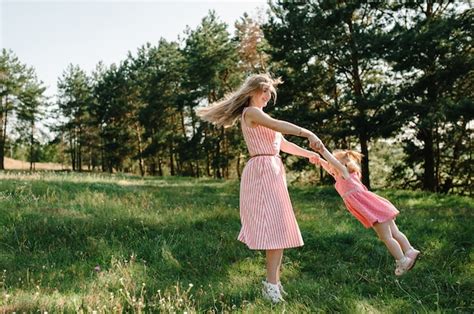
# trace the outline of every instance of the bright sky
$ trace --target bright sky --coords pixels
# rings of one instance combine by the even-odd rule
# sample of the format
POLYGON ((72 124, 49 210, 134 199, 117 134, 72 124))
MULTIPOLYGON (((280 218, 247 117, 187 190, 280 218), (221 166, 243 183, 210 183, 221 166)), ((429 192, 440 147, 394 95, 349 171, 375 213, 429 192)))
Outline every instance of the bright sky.
POLYGON ((218 1, 186 0, 162 1, 112 1, 108 0, 92 1, 79 1, 65 0, 47 1, 31 0, 27 1, 17 0, 0 0, 0 47, 13 50, 21 62, 35 68, 37 76, 48 88, 46 93, 49 97, 56 93, 57 80, 69 63, 79 66, 90 74, 101 59, 106 65, 126 59, 128 51, 135 53, 138 47, 148 42, 155 44, 162 37, 168 40, 178 40, 178 36, 183 37, 187 24, 194 30, 211 8, 215 11, 220 20, 230 25, 228 29, 233 35, 234 29, 233 24, 246 12, 254 17, 259 9, 266 9, 266 0, 239 1, 223 0, 218 1))

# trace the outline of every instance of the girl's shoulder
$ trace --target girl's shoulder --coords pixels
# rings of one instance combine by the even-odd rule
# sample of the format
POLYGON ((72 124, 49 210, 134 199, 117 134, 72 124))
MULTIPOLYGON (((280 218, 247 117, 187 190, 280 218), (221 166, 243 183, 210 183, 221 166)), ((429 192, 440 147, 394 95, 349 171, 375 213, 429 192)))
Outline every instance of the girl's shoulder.
POLYGON ((359 173, 355 172, 350 172, 348 177, 347 178, 343 178, 345 177, 340 173, 337 173, 333 175, 336 181, 351 181, 351 179, 355 179, 356 181, 360 181, 361 178, 359 173))
POLYGON ((330 174, 334 177, 334 178, 336 182, 340 182, 347 181, 348 178, 344 178, 344 176, 340 173, 336 171, 336 172, 330 174))

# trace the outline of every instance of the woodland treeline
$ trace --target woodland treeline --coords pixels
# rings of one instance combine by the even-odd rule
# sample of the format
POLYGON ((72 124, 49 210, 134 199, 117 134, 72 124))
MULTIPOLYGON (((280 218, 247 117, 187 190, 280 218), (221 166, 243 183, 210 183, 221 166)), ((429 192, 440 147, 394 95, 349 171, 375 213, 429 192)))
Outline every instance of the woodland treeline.
MULTIPOLYGON (((471 194, 473 119, 473 10, 465 4, 444 2, 364 3, 346 1, 270 2, 268 12, 252 18, 246 14, 236 22, 234 33, 211 11, 195 29, 187 28, 179 41, 161 39, 134 49, 118 64, 107 65, 99 61, 93 73, 87 73, 77 65, 70 64, 58 79, 56 98, 44 97, 45 88, 33 69, 20 61, 12 50, 3 49, 0 58, 0 169, 4 169, 4 156, 22 156, 33 164, 37 161, 54 161, 69 164, 74 171, 131 172, 146 175, 206 176, 220 178, 239 177, 247 154, 239 126, 223 129, 201 121, 195 116, 196 108, 214 102, 233 90, 250 74, 268 72, 284 81, 278 89, 278 102, 267 107, 269 114, 313 130, 329 148, 356 148, 365 155, 362 166, 365 183, 370 186, 371 170, 371 146, 375 141, 386 140, 389 159, 391 148, 401 153, 393 155, 390 180, 401 187, 440 192, 471 194), (39 125, 46 125, 54 138, 46 140, 39 125)), ((289 169, 300 170, 308 166, 306 161, 292 161, 289 169)), ((307 145, 301 138, 291 138, 296 144, 307 145)))

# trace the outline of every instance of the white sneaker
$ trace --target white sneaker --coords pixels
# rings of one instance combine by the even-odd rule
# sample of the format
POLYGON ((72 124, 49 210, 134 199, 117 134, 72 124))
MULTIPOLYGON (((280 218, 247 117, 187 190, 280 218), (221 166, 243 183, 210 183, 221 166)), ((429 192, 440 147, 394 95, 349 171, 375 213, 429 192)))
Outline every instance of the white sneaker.
POLYGON ((266 281, 262 281, 263 285, 262 292, 264 298, 276 304, 277 303, 284 301, 284 299, 282 298, 278 284, 272 284, 266 281))
POLYGON ((404 274, 413 267, 414 260, 412 258, 404 256, 404 257, 399 260, 396 261, 396 265, 395 274, 396 276, 400 276, 404 274))
POLYGON ((288 296, 288 294, 284 289, 280 281, 279 280, 278 285, 279 289, 281 294, 287 296, 288 296))

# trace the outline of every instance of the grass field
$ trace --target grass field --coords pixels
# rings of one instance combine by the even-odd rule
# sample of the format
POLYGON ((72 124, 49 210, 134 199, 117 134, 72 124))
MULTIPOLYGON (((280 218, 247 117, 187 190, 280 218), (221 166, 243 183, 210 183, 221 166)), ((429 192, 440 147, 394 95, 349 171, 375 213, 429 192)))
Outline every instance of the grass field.
POLYGON ((239 186, 237 181, 179 178, 144 178, 121 175, 51 173, 3 172, 0 176, 0 312, 134 312, 288 312, 404 313, 411 312, 473 312, 474 267, 473 238, 474 202, 472 198, 407 191, 385 190, 378 192, 392 201, 402 211, 397 222, 400 228, 423 254, 413 271, 400 278, 393 276, 394 262, 372 231, 364 229, 346 210, 332 187, 302 186, 289 189, 305 243, 305 247, 284 251, 282 282, 289 293, 286 303, 273 306, 261 298, 260 281, 265 277, 263 253, 249 250, 236 239, 240 226, 238 207, 239 186))

